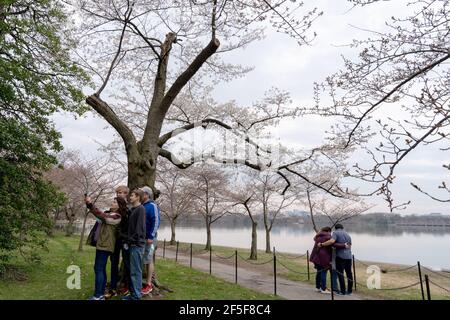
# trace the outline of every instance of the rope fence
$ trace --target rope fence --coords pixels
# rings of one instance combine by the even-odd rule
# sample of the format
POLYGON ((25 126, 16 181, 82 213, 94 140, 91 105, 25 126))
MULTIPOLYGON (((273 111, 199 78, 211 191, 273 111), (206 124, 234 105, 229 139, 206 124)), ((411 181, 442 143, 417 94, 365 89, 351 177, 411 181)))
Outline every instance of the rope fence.
POLYGON ((236 255, 234 253, 228 257, 223 257, 215 253, 213 254, 218 258, 223 260, 227 260, 232 258, 236 255))
MULTIPOLYGON (((277 268, 277 264, 288 271, 298 275, 307 275, 309 281, 311 275, 316 275, 320 272, 324 272, 328 273, 328 269, 334 273, 331 277, 335 276, 348 278, 345 274, 340 272, 335 269, 335 264, 334 260, 330 266, 320 271, 310 271, 309 250, 305 254, 294 256, 289 256, 276 252, 275 247, 273 249, 273 257, 266 261, 260 262, 254 262, 239 254, 237 250, 229 256, 222 256, 214 252, 214 256, 222 260, 234 259, 235 275, 235 283, 238 284, 238 260, 240 259, 246 263, 252 265, 259 266, 273 263, 274 294, 277 295, 277 274, 281 274, 277 268), (307 259, 306 264, 307 272, 298 270, 291 266, 288 266, 286 261, 282 262, 278 258, 283 258, 292 261, 306 256, 307 259)), ((425 300, 425 293, 424 284, 425 282, 427 299, 431 301, 431 296, 430 283, 445 292, 450 293, 449 289, 433 281, 429 278, 429 274, 425 274, 424 278, 422 277, 423 271, 426 271, 449 280, 450 276, 446 275, 449 271, 435 271, 428 267, 421 266, 419 261, 414 265, 396 269, 388 269, 380 268, 382 273, 394 273, 403 272, 417 268, 419 281, 404 286, 389 288, 369 288, 367 284, 360 283, 356 279, 356 273, 355 262, 367 267, 369 267, 376 264, 370 265, 358 259, 352 257, 353 263, 353 279, 352 281, 355 292, 357 287, 366 287, 370 290, 381 291, 393 291, 409 289, 420 285, 420 290, 423 300, 425 300)), ((208 250, 203 250, 199 252, 209 251, 209 270, 212 275, 212 247, 208 250)), ((190 243, 190 266, 192 269, 192 263, 193 243, 190 243)), ((175 260, 177 262, 179 247, 178 241, 175 260)), ((164 246, 163 259, 165 255, 165 239, 164 246)), ((334 301, 334 294, 332 291, 331 298, 334 301)))
POLYGON ((417 267, 417 265, 413 265, 411 266, 399 269, 382 269, 380 270, 384 273, 389 273, 402 272, 413 269, 417 267))
POLYGON ((402 290, 413 287, 419 285, 424 282, 422 281, 418 281, 418 282, 405 286, 401 287, 391 288, 373 288, 372 290, 388 291, 397 290, 402 290))
MULTIPOLYGON (((297 274, 306 275, 310 274, 312 275, 317 273, 317 271, 315 272, 301 272, 294 270, 291 268, 287 266, 280 261, 277 261, 278 265, 279 264, 289 271, 294 273, 297 274)), ((326 270, 328 270, 327 268, 326 270)))
POLYGON ((248 258, 243 257, 239 254, 238 253, 238 257, 244 261, 244 262, 254 265, 262 265, 267 264, 271 262, 273 262, 274 259, 272 257, 270 260, 263 262, 252 262, 247 259, 248 258))
POLYGON ((432 281, 433 280, 428 279, 429 283, 430 283, 439 288, 447 292, 448 293, 450 293, 450 289, 448 289, 439 285, 432 281))
POLYGON ((439 276, 443 277, 447 279, 450 279, 450 276, 445 275, 437 271, 435 271, 427 267, 422 266, 424 267, 421 268, 425 269, 430 272, 439 276))
MULTIPOLYGON (((421 282, 425 282, 423 281, 419 281, 412 284, 400 287, 390 288, 374 288, 370 290, 374 290, 389 291, 392 290, 401 290, 416 286, 420 284, 421 282)), ((357 282, 354 279, 353 282, 357 284, 359 286, 366 286, 368 285, 357 282)), ((345 277, 346 275, 336 270, 332 270, 337 273, 335 274, 341 275, 345 277)))
MULTIPOLYGON (((417 264, 409 266, 402 268, 396 269, 392 269, 380 268, 383 273, 390 273, 401 272, 416 268, 417 266, 417 264)), ((358 259, 355 259, 355 261, 361 264, 366 267, 369 267, 372 266, 358 259)))
POLYGON ((278 252, 277 253, 276 252, 277 256, 287 259, 293 260, 301 258, 306 256, 308 254, 306 253, 298 256, 290 257, 285 255, 278 252))

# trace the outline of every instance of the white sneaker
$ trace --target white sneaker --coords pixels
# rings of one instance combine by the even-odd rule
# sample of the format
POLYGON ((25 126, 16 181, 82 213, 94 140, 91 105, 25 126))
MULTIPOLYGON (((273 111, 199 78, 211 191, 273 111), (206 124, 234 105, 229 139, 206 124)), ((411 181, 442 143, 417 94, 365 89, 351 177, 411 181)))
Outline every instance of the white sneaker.
POLYGON ((321 289, 319 288, 315 288, 316 293, 317 292, 321 292, 321 289))
POLYGON ((325 290, 320 290, 320 293, 325 294, 331 294, 331 292, 327 289, 325 290))

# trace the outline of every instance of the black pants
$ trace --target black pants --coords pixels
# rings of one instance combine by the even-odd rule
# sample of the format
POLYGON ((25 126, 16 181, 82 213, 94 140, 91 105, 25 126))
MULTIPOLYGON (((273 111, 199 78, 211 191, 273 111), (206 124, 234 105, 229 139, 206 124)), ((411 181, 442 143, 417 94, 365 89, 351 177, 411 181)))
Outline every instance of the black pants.
POLYGON ((128 286, 130 274, 129 269, 129 251, 124 249, 122 241, 118 239, 116 242, 114 251, 110 257, 111 261, 111 283, 110 288, 116 290, 118 282, 124 285, 128 286), (123 267, 121 271, 119 268, 120 256, 121 251, 122 253, 122 263, 123 267))
POLYGON ((119 280, 119 271, 120 251, 120 245, 119 241, 116 241, 114 252, 112 253, 110 257, 111 265, 111 278, 110 289, 115 290, 117 290, 117 284, 119 280))
POLYGON ((353 284, 352 263, 352 259, 344 259, 337 257, 336 258, 336 268, 338 273, 338 277, 340 289, 341 293, 345 294, 347 291, 347 293, 351 293, 353 288, 353 284), (344 275, 344 271, 347 278, 347 283, 348 287, 346 292, 344 275))

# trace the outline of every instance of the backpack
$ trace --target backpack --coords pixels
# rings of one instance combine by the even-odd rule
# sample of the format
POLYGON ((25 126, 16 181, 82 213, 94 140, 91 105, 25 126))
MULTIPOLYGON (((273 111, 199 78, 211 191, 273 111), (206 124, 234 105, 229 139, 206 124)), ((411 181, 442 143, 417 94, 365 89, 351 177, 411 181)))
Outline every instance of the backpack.
POLYGON ((91 246, 96 247, 99 235, 101 225, 101 221, 96 221, 96 222, 92 228, 87 238, 86 244, 91 246))

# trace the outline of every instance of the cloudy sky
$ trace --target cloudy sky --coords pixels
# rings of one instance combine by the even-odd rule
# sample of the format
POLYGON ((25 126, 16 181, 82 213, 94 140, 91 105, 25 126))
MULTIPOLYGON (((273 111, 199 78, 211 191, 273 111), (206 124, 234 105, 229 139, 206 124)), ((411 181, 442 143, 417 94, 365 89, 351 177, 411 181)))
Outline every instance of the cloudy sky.
MULTIPOLYGON (((325 0, 317 0, 313 3, 324 11, 324 15, 316 21, 312 29, 318 33, 317 37, 310 46, 300 46, 294 41, 283 35, 268 31, 266 38, 243 49, 224 55, 223 59, 229 62, 250 66, 254 66, 254 70, 242 78, 219 84, 214 90, 213 96, 220 102, 233 100, 242 105, 248 105, 264 96, 264 92, 273 86, 290 92, 294 105, 312 105, 313 83, 323 81, 326 77, 339 69, 343 65, 341 55, 348 57, 356 56, 357 51, 343 46, 355 38, 364 39, 369 35, 358 28, 383 31, 386 18, 395 15, 404 16, 405 1, 391 1, 368 7, 351 9, 351 5, 347 1, 325 0)), ((397 181, 393 189, 396 201, 400 202, 411 200, 412 204, 400 213, 408 214, 413 213, 420 214, 434 212, 450 213, 449 206, 432 200, 414 190, 409 183, 414 182, 429 190, 435 190, 440 182, 448 179, 448 170, 442 170, 442 164, 447 161, 448 153, 436 151, 436 147, 427 147, 412 153, 397 170, 397 181)), ((57 127, 63 134, 62 142, 65 148, 81 150, 87 156, 97 156, 99 146, 95 141, 106 144, 112 141, 114 132, 103 119, 88 113, 81 118, 75 120, 73 116, 65 114, 53 117, 57 127)), ((324 132, 329 124, 327 120, 309 118, 283 121, 278 131, 285 145, 297 147, 311 147, 320 143, 324 136, 324 132)), ((372 198, 368 201, 376 205, 371 211, 389 211, 382 198, 372 198)), ((363 189, 368 186, 354 184, 363 189)))

